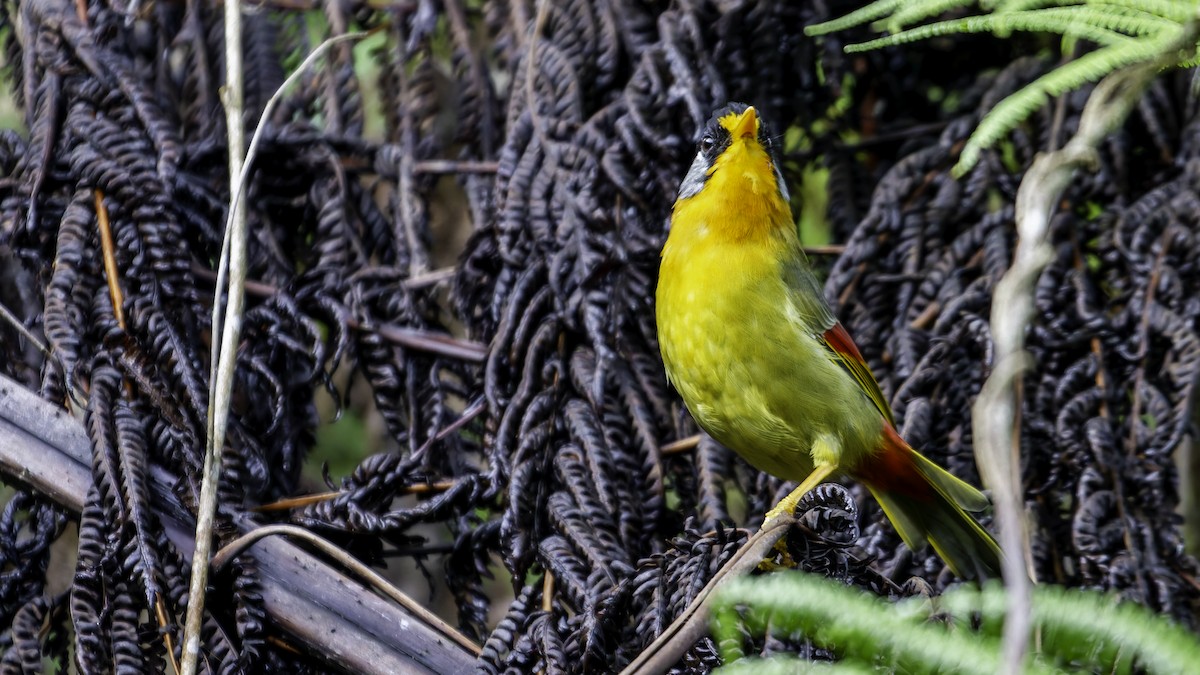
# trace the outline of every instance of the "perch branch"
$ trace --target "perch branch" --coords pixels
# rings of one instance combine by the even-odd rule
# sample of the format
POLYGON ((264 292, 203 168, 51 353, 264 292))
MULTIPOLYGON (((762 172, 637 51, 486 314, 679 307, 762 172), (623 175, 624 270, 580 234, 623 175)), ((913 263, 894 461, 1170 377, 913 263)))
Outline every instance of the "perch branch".
POLYGON ((716 574, 692 601, 680 616, 675 619, 659 637, 622 671, 620 675, 657 675, 665 672, 679 660, 708 630, 708 620, 713 593, 726 581, 743 575, 756 568, 775 544, 796 523, 794 516, 789 514, 770 521, 751 537, 716 574))

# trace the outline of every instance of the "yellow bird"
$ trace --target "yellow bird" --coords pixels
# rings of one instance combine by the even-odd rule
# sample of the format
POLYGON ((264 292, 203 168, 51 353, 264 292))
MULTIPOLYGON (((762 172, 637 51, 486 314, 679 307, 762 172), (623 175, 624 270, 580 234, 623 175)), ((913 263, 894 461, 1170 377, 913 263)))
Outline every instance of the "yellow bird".
POLYGON ((793 510, 802 496, 837 470, 868 486, 906 543, 913 549, 929 541, 958 577, 999 577, 1001 553, 995 541, 967 512, 985 509, 988 498, 911 448, 897 433, 891 409, 857 347, 830 308, 802 250, 770 134, 753 107, 735 102, 715 112, 699 143, 698 152, 679 189, 662 258, 656 298, 656 319, 666 372, 701 428, 759 469, 802 484, 767 514, 767 520, 793 510))

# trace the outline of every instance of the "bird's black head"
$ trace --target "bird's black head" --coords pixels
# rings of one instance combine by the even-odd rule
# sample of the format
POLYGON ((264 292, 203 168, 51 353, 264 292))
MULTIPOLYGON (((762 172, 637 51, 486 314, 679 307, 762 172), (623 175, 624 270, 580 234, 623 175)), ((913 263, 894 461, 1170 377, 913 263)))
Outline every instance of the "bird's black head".
POLYGON ((698 194, 711 174, 717 158, 731 146, 736 137, 754 138, 767 153, 786 200, 786 189, 782 181, 778 153, 767 123, 759 117, 756 110, 744 103, 730 102, 714 112, 704 127, 698 142, 696 158, 680 186, 678 198, 686 198, 698 194))

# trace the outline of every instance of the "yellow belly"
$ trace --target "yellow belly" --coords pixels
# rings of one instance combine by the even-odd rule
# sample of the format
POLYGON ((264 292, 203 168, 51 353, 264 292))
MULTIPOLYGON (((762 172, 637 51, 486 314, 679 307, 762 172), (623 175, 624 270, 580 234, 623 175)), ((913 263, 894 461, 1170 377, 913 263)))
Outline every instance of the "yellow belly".
POLYGON ((801 480, 813 470, 813 451, 835 455, 817 458, 851 470, 871 453, 882 429, 882 417, 851 376, 827 357, 823 348, 797 314, 774 252, 767 246, 678 246, 665 251, 656 299, 660 346, 668 375, 701 428, 758 468, 785 479, 801 480))

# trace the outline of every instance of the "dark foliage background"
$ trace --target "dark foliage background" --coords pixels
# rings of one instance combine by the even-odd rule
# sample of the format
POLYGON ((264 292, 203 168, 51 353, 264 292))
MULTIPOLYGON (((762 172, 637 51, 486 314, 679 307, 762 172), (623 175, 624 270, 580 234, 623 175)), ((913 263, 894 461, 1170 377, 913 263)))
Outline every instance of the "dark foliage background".
MULTIPOLYGON (((346 476, 328 476, 331 499, 256 518, 304 524, 371 562, 415 554, 447 580, 462 628, 485 644, 480 669, 558 672, 609 669, 627 662, 668 624, 730 555, 788 486, 754 471, 707 438, 683 452, 667 445, 697 431, 662 376, 653 321, 654 276, 675 189, 710 110, 731 99, 753 102, 789 139, 788 173, 827 171, 829 236, 846 247, 830 260, 827 290, 893 403, 907 439, 960 476, 978 483, 971 447, 970 406, 990 367, 989 298, 1013 251, 1012 198, 1035 152, 1060 146, 1073 131, 1087 91, 1051 102, 961 181, 948 175, 963 140, 992 103, 1054 65, 1035 42, 962 38, 847 58, 838 37, 812 42, 802 27, 851 10, 856 2, 533 2, 267 0, 246 13, 247 120, 254 120, 290 68, 326 33, 380 29, 369 55, 341 46, 291 94, 273 118, 249 188, 252 278, 221 497, 225 540, 233 514, 312 490, 300 477, 319 422, 313 394, 368 392, 390 442, 346 476), (448 188, 442 173, 452 174, 474 230, 452 277, 430 272, 445 239, 433 230, 431 209, 448 188), (453 544, 443 556, 421 548, 421 524, 441 525, 453 544), (512 576, 512 596, 484 583, 501 566, 512 576)), ((47 561, 69 517, 46 499, 18 487, 0 517, 0 607, 5 673, 73 659, 83 671, 160 671, 164 649, 151 605, 160 596, 172 617, 181 616, 188 564, 159 531, 145 481, 151 464, 168 471, 184 504, 195 504, 206 416, 212 279, 227 199, 221 11, 209 2, 1 1, 0 42, 28 132, 0 132, 0 296, 52 349, 48 359, 2 324, 0 370, 54 402, 81 409, 93 447, 93 484, 78 526, 78 560, 69 593, 47 593, 47 561), (98 213, 111 221, 123 301, 117 313, 103 268, 98 213)), ((1183 553, 1175 454, 1189 428, 1200 324, 1200 148, 1189 72, 1159 78, 1127 126, 1101 149, 1098 169, 1075 180, 1053 225, 1057 256, 1040 282, 1029 347, 1038 365, 1023 388, 1022 469, 1038 579, 1113 590, 1195 627, 1195 562, 1183 553)), ((908 551, 874 505, 855 488, 825 487, 807 501, 810 536, 792 535, 801 566, 892 596, 938 591, 953 579, 932 553, 908 551)), ((252 557, 241 556, 208 599, 207 665, 217 672, 323 670, 327 666, 269 643, 252 557)), ((715 665, 714 647, 702 641, 678 666, 691 672, 715 665)), ((760 645, 828 659, 799 639, 760 645)))

